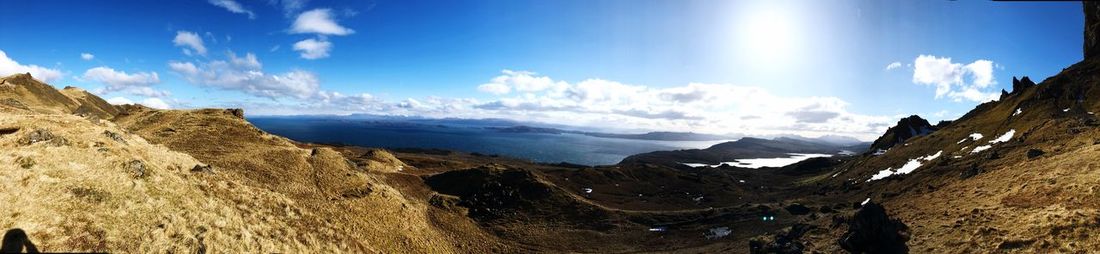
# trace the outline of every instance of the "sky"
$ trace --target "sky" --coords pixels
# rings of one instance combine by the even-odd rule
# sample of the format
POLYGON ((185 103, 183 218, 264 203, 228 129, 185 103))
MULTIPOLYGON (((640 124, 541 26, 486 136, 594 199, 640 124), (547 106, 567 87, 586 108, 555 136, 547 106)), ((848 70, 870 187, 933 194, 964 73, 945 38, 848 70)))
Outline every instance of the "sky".
POLYGON ((27 72, 57 87, 78 86, 116 103, 139 103, 150 107, 180 109, 211 107, 244 108, 247 115, 364 114, 469 118, 499 118, 621 131, 689 131, 702 133, 763 135, 794 134, 807 136, 842 135, 868 140, 876 137, 902 117, 917 114, 932 121, 956 119, 980 103, 996 99, 1001 89, 1010 90, 1012 77, 1027 75, 1039 81, 1082 59, 1083 15, 1079 2, 902 1, 646 1, 625 0, 399 1, 244 0, 88 1, 7 1, 4 8, 20 14, 0 20, 0 75, 27 72))

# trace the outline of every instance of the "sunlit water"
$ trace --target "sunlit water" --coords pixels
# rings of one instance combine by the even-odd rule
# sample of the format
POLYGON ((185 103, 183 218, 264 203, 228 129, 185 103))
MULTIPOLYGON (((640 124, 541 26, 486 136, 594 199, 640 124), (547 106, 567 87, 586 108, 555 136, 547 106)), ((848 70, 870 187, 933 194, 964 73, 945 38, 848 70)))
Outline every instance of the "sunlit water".
POLYGON ((564 162, 587 165, 605 165, 616 164, 629 155, 655 151, 703 148, 726 141, 721 140, 709 141, 659 141, 593 137, 579 134, 513 133, 504 133, 480 127, 431 125, 401 126, 380 125, 359 121, 351 121, 324 119, 300 119, 251 117, 247 120, 263 130, 298 141, 320 143, 341 143, 367 147, 398 148, 434 148, 486 154, 495 154, 550 163, 564 162))

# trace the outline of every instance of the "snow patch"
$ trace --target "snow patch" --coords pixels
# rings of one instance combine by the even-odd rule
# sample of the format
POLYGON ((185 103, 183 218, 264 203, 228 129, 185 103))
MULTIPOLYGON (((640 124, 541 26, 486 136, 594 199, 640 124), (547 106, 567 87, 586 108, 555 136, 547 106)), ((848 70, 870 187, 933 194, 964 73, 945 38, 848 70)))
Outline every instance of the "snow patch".
POLYGON ((959 144, 960 144, 967 141, 968 140, 972 140, 976 141, 982 139, 984 136, 980 133, 973 133, 968 136, 968 137, 961 140, 956 143, 959 144))
POLYGON ((989 145, 982 145, 984 146, 979 146, 974 148, 971 152, 972 153, 977 153, 991 148, 991 146, 989 145))
POLYGON ((861 206, 865 205, 870 202, 871 198, 867 198, 860 204, 861 206))
POLYGON ((680 164, 695 168, 702 167, 718 167, 724 165, 746 168, 751 168, 755 169, 765 167, 781 167, 796 163, 806 159, 820 157, 831 157, 831 154, 813 154, 791 153, 787 154, 791 157, 779 158, 766 158, 744 159, 739 159, 733 162, 724 162, 712 165, 700 163, 680 163, 680 164))
POLYGON ((1022 109, 1021 108, 1017 108, 1015 112, 1011 115, 1014 116, 1016 116, 1022 113, 1022 109))
POLYGON ((1010 141, 1013 136, 1014 136, 1015 131, 1016 130, 1012 129, 1007 132, 1001 136, 989 142, 992 144, 993 143, 997 143, 1010 141))
POLYGON ((865 182, 883 179, 895 175, 907 174, 911 173, 917 169, 922 165, 921 161, 925 161, 925 162, 933 160, 941 156, 943 151, 941 150, 934 154, 923 156, 913 159, 909 160, 906 164, 897 169, 889 168, 882 170, 878 172, 865 182))
POLYGON ((926 161, 930 161, 935 159, 942 155, 943 151, 941 150, 934 154, 918 158, 919 159, 926 161))

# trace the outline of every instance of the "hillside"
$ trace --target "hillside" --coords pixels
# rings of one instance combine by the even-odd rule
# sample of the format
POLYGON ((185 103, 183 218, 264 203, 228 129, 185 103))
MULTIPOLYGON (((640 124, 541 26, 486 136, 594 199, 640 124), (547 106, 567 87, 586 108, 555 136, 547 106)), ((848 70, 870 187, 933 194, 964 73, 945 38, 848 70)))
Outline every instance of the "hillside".
POLYGON ((241 110, 154 110, 138 105, 113 106, 82 90, 71 88, 60 91, 23 73, 3 78, 1 97, 7 102, 0 117, 1 141, 7 156, 2 156, 6 174, 2 202, 13 205, 2 224, 23 229, 42 251, 103 251, 144 252, 214 250, 236 252, 392 252, 398 250, 424 252, 478 252, 504 248, 498 241, 482 232, 469 220, 433 209, 425 201, 410 199, 384 182, 387 172, 394 172, 404 164, 381 151, 363 168, 330 148, 302 147, 284 138, 262 132, 243 120, 241 110))
MULTIPOLYGON (((817 193, 826 193, 826 198, 856 202, 867 199, 882 204, 891 216, 908 225, 908 229, 897 233, 906 236, 909 250, 922 253, 959 253, 1013 251, 1044 253, 1088 252, 1100 246, 1093 236, 1100 227, 1100 212, 1096 186, 1100 184, 1100 179, 1095 176, 1100 147, 1100 121, 1095 114, 1100 108, 1100 60, 1088 45, 1096 45, 1100 13, 1096 2, 1086 2, 1086 58, 1035 85, 1027 78, 1013 82, 1013 91, 1004 93, 999 100, 983 103, 957 120, 939 127, 933 132, 904 139, 905 146, 895 146, 880 154, 866 154, 836 167, 812 183, 817 193)), ((843 251, 836 243, 846 229, 842 227, 825 227, 833 223, 825 218, 803 222, 817 227, 797 240, 807 251, 838 252, 843 251)), ((879 140, 895 140, 889 132, 879 140)))

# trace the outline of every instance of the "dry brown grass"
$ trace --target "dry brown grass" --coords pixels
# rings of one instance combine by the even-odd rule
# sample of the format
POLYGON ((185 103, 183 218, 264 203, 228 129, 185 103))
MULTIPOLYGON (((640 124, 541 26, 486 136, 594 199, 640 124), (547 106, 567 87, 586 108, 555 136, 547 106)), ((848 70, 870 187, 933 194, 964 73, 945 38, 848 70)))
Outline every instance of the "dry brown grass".
MULTIPOLYGON (((315 215, 296 222, 292 227, 322 231, 332 233, 323 241, 338 244, 340 248, 351 251, 414 252, 446 253, 451 252, 488 251, 505 247, 482 230, 459 226, 461 233, 440 229, 435 210, 427 205, 427 201, 408 197, 384 182, 385 172, 394 172, 404 164, 384 151, 378 150, 367 158, 370 163, 361 168, 330 148, 303 148, 289 140, 260 131, 244 120, 225 110, 151 110, 143 108, 131 108, 116 119, 118 123, 134 133, 175 150, 195 156, 199 160, 214 166, 214 171, 238 180, 246 185, 285 195, 305 210, 315 215)), ((469 219, 451 217, 444 223, 473 225, 469 219)))
POLYGON ((303 232, 287 225, 296 218, 303 216, 297 204, 280 194, 246 186, 220 176, 203 173, 193 173, 188 170, 201 163, 190 156, 148 143, 139 136, 124 135, 125 144, 103 135, 104 131, 124 132, 112 123, 104 121, 94 123, 79 117, 68 115, 0 115, 0 126, 20 128, 18 132, 0 136, 0 202, 6 204, 4 211, 0 212, 0 228, 21 228, 27 231, 42 251, 190 252, 201 248, 230 252, 292 252, 314 250, 339 250, 324 242, 322 232, 303 232), (69 140, 68 145, 39 142, 23 146, 16 139, 37 128, 46 130, 57 137, 69 140), (136 177, 125 164, 137 160, 144 166, 144 176, 136 177))

